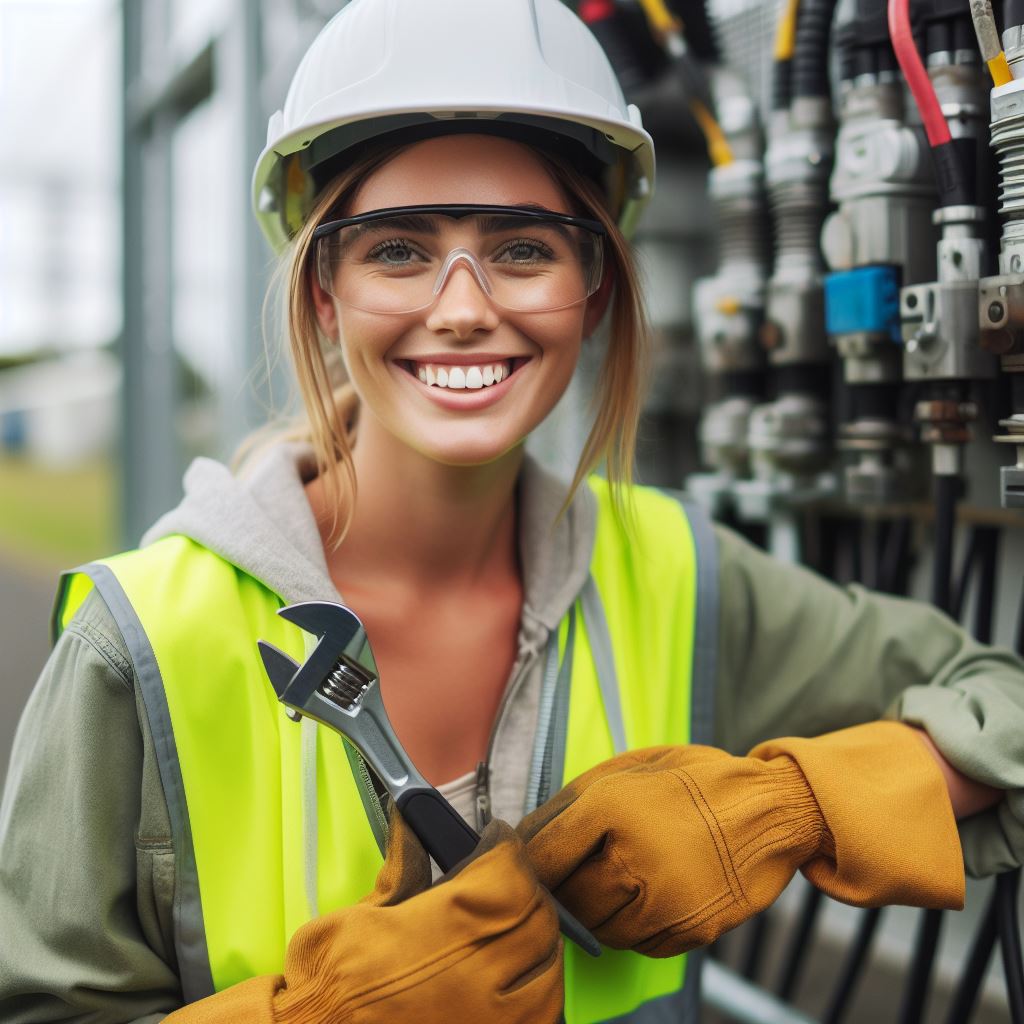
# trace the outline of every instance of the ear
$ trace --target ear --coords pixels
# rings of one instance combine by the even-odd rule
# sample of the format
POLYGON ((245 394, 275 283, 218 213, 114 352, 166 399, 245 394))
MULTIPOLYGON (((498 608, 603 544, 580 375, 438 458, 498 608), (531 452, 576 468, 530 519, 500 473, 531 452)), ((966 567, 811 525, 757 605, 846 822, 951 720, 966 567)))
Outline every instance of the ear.
POLYGON ((583 333, 584 340, 591 337, 598 327, 606 312, 614 290, 614 276, 611 268, 606 268, 601 282, 596 292, 589 297, 586 304, 583 333))
POLYGON ((333 297, 322 288, 315 269, 309 269, 307 278, 319 327, 326 337, 337 339, 339 334, 339 329, 336 309, 333 297))

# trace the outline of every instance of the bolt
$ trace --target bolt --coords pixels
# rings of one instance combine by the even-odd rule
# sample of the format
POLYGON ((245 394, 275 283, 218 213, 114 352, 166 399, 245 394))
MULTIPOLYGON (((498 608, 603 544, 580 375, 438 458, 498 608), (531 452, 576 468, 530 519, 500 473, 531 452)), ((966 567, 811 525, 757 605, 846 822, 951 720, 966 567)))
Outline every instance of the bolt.
POLYGON ((936 324, 924 324, 917 329, 906 345, 907 350, 913 353, 932 348, 938 339, 936 324))
POLYGON ((1005 308, 1002 302, 994 301, 988 305, 988 315, 990 322, 995 323, 1001 322, 1005 314, 1005 308))

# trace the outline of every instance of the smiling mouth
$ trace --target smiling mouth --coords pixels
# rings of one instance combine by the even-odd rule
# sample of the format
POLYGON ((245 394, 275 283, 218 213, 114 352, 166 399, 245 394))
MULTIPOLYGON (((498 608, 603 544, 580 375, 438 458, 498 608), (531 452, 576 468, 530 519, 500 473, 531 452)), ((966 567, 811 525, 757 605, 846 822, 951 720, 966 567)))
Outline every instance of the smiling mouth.
POLYGON ((426 386, 441 388, 447 390, 478 390, 490 387, 505 380, 527 362, 528 358, 511 358, 503 360, 469 365, 456 365, 402 360, 404 369, 426 386))

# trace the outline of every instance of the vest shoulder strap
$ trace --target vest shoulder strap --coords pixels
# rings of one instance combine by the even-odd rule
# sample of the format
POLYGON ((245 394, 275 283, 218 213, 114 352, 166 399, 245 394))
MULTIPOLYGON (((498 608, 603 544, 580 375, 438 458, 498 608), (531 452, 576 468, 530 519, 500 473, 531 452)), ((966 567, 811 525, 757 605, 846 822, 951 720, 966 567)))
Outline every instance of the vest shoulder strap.
MULTIPOLYGON (((198 874, 183 780, 162 675, 152 646, 137 613, 111 565, 112 559, 86 564, 62 575, 52 617, 52 634, 55 641, 87 595, 94 589, 107 607, 127 647, 145 709, 157 757, 158 769, 170 819, 175 861, 175 898, 173 907, 175 948, 185 1001, 190 1002, 214 993, 200 894, 198 874)), ((175 553, 165 547, 162 551, 129 552, 115 557, 118 562, 150 563, 175 553)))

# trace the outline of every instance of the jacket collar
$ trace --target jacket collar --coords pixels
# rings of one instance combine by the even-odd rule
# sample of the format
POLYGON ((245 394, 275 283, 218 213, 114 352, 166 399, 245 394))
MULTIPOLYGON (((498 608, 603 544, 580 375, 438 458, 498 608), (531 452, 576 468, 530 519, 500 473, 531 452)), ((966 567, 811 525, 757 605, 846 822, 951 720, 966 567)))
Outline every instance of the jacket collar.
MULTIPOLYGON (((207 457, 195 460, 184 476, 185 495, 180 505, 157 521, 141 539, 144 546, 170 534, 186 535, 259 580, 288 602, 339 599, 330 577, 316 524, 302 485, 316 473, 312 448, 305 443, 280 443, 268 449, 244 476, 237 477, 225 466, 207 457)), ((518 491, 520 555, 524 573, 523 642, 539 647, 556 627, 580 591, 589 573, 596 523, 596 502, 588 487, 581 487, 562 516, 558 514, 567 495, 568 485, 527 454, 521 472, 518 491)))

